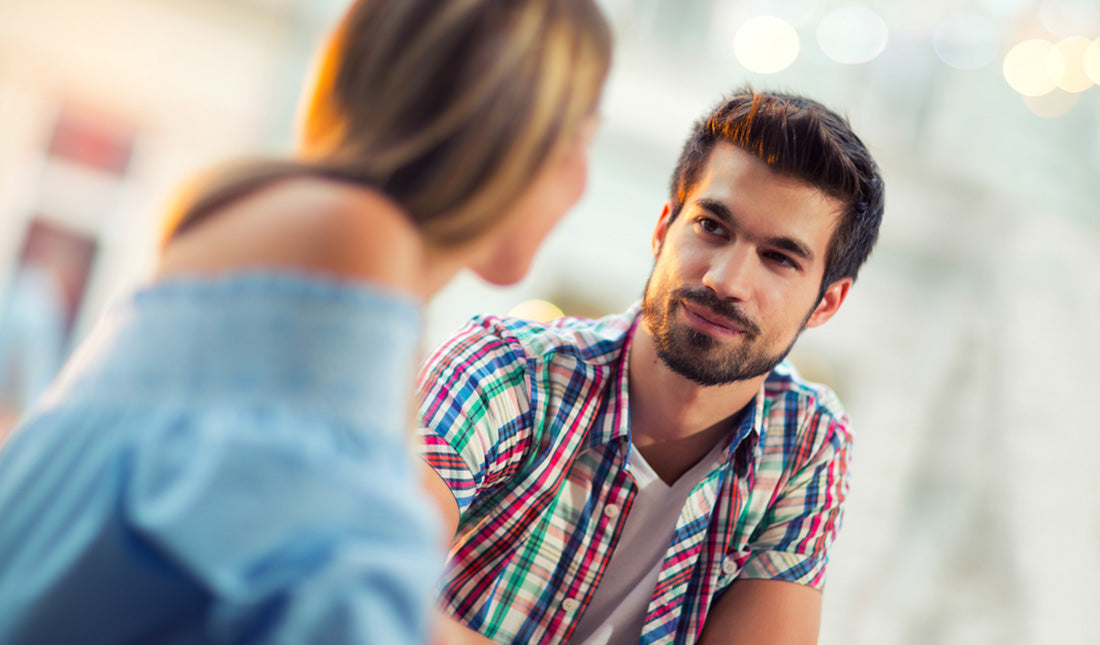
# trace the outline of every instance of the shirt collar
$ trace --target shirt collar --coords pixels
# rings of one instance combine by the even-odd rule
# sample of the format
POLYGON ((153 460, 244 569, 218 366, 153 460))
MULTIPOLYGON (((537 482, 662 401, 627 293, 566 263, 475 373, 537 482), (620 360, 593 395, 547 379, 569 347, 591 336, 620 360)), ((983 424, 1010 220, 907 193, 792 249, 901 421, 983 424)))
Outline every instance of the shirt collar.
MULTIPOLYGON (((589 435, 589 448, 596 448, 616 440, 629 441, 629 358, 635 332, 639 323, 641 301, 634 303, 621 317, 632 321, 622 337, 622 348, 619 357, 608 365, 611 369, 599 416, 600 422, 589 435)), ((732 460, 736 447, 755 434, 757 446, 762 445, 766 433, 767 403, 763 383, 758 392, 746 407, 734 432, 727 435, 725 453, 732 460)))
POLYGON ((603 394, 598 417, 599 422, 589 435, 589 448, 597 448, 616 440, 629 441, 629 385, 628 381, 630 349, 636 328, 640 319, 640 302, 635 302, 621 317, 625 320, 631 321, 621 338, 621 350, 618 357, 608 365, 607 384, 603 394))
POLYGON ((759 391, 747 405, 734 432, 730 433, 731 440, 727 448, 727 455, 732 459, 737 447, 746 441, 755 439, 754 450, 763 443, 766 432, 767 408, 767 401, 764 391, 764 385, 762 384, 759 391))

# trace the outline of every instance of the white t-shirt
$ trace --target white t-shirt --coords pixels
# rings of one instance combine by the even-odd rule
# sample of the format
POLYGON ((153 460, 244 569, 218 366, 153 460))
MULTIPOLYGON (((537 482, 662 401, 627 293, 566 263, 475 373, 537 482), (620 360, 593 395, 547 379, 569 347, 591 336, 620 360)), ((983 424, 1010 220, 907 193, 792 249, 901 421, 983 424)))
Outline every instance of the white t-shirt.
POLYGON ((709 471, 720 454, 721 442, 697 464, 670 486, 660 479, 636 448, 632 445, 628 459, 628 470, 639 487, 616 549, 587 609, 570 641, 579 645, 637 645, 665 555, 670 545, 677 521, 691 491, 709 471))

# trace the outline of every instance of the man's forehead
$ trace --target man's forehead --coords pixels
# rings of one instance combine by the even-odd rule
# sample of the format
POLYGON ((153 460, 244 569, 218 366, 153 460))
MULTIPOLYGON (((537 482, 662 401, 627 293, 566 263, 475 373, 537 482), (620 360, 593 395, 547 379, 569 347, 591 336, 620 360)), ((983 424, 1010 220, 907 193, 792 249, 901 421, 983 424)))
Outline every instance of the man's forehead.
POLYGON ((777 170, 755 155, 733 144, 720 141, 710 152, 694 184, 689 190, 685 201, 694 201, 704 197, 710 199, 730 197, 745 188, 766 185, 770 192, 782 191, 810 203, 823 212, 839 215, 847 208, 845 202, 802 178, 777 170))
POLYGON ((774 170, 762 160, 733 144, 721 143, 711 151, 697 181, 686 196, 685 209, 703 210, 729 220, 732 225, 753 228, 763 237, 789 237, 797 240, 815 251, 815 255, 823 257, 846 208, 845 203, 804 180, 774 170))
POLYGON ((722 141, 715 144, 707 155, 701 168, 697 179, 689 194, 700 188, 704 184, 722 181, 731 176, 764 178, 776 184, 806 189, 820 194, 822 199, 835 201, 843 209, 842 201, 810 182, 793 174, 781 170, 769 164, 763 159, 749 151, 734 144, 722 141))

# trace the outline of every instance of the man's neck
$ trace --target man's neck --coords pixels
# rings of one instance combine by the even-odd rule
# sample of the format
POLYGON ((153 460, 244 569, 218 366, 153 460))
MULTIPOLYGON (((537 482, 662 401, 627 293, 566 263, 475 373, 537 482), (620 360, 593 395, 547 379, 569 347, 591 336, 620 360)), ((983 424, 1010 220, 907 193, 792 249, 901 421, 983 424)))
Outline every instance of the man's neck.
POLYGON ((670 370, 657 356, 655 345, 643 321, 639 321, 632 340, 628 368, 629 408, 632 442, 665 483, 672 483, 701 459, 730 432, 743 410, 758 392, 767 375, 720 386, 704 387, 670 370))

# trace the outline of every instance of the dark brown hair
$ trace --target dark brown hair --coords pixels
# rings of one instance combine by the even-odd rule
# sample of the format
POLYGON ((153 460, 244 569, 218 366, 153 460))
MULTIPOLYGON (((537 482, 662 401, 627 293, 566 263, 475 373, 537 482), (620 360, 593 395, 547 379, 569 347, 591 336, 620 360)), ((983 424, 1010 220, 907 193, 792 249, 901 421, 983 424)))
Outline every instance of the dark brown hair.
POLYGON ((864 144, 852 130, 847 120, 815 101, 798 95, 757 91, 744 87, 725 100, 705 118, 697 123, 684 147, 672 178, 671 193, 671 219, 677 216, 698 179, 715 145, 719 142, 730 143, 756 156, 776 172, 801 180, 845 204, 845 209, 829 244, 821 291, 837 280, 847 277, 854 279, 874 247, 884 210, 884 185, 879 169, 864 144))

